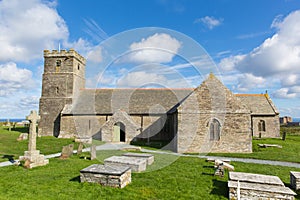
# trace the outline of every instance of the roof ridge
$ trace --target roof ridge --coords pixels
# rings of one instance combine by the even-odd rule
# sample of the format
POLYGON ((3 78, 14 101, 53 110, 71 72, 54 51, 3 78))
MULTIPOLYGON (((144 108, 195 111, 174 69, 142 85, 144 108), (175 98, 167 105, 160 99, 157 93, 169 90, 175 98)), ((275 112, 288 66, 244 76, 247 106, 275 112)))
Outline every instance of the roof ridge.
POLYGON ((235 94, 235 96, 264 96, 264 94, 235 94))
POLYGON ((83 88, 80 90, 193 90, 196 88, 83 88))

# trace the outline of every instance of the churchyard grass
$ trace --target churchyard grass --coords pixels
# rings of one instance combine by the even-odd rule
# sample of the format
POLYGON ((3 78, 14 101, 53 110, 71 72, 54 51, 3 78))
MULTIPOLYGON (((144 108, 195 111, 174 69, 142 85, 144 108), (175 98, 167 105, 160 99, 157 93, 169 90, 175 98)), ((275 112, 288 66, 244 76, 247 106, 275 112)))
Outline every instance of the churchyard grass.
MULTIPOLYGON (((103 163, 103 160, 113 155, 121 155, 124 151, 109 150, 107 151, 97 151, 97 159, 93 160, 89 160, 90 154, 86 152, 79 155, 75 154, 68 159, 51 158, 49 165, 30 169, 26 169, 20 166, 1 167, 0 170, 1 177, 0 182, 0 199, 228 199, 228 191, 227 187, 228 173, 222 178, 213 175, 214 171, 213 164, 207 162, 203 159, 192 157, 180 157, 172 155, 162 154, 155 154, 155 161, 152 165, 147 167, 147 172, 143 173, 132 173, 132 183, 122 189, 106 187, 90 183, 80 183, 79 172, 82 169, 94 163, 103 163)), ((235 171, 266 174, 279 176, 288 187, 289 183, 289 171, 299 171, 299 169, 294 168, 266 165, 250 164, 235 162, 230 163, 235 166, 235 171)), ((1 157, 4 155, 22 155, 27 148, 27 141, 15 141, 21 132, 15 131, 8 132, 4 127, 0 131, 1 143, 0 147, 1 157)), ((61 151, 62 146, 72 143, 72 139, 59 139, 51 137, 38 138, 37 147, 43 154, 56 153, 61 151)), ((299 136, 288 136, 286 141, 267 139, 268 143, 277 141, 278 143, 285 142, 291 145, 299 142, 299 136)))
POLYGON ((253 153, 246 154, 240 153, 211 153, 208 155, 218 156, 235 157, 246 158, 250 158, 270 160, 283 161, 296 162, 300 163, 300 153, 299 155, 300 149, 300 130, 298 126, 298 128, 290 127, 281 127, 281 132, 286 131, 287 135, 286 136, 286 140, 284 141, 280 138, 267 138, 259 139, 257 138, 252 140, 253 152, 253 153), (258 146, 258 144, 275 144, 280 145, 283 147, 281 148, 271 147, 263 148, 258 146))
MULTIPOLYGON (((15 140, 17 139, 21 132, 28 132, 28 128, 21 127, 17 127, 11 131, 10 130, 9 132, 7 127, 0 127, 0 162, 7 161, 10 159, 18 159, 28 148, 28 140, 20 141, 15 140)), ((76 149, 78 144, 73 142, 73 139, 60 139, 53 137, 38 137, 37 140, 37 148, 42 154, 47 155, 49 154, 61 152, 63 146, 67 145, 71 143, 74 143, 74 149, 76 149)))
MULTIPOLYGON (((206 162, 202 159, 191 157, 180 157, 168 165, 160 169, 144 173, 132 173, 132 183, 122 189, 106 187, 91 183, 80 183, 79 172, 82 169, 94 163, 102 163, 105 156, 115 155, 117 151, 98 151, 97 154, 102 156, 95 160, 84 159, 80 156, 74 155, 70 158, 65 160, 57 158, 50 159, 50 164, 45 166, 32 169, 25 169, 19 166, 0 167, 1 180, 0 178, 0 199, 131 199, 223 199, 227 199, 228 195, 227 183, 228 177, 227 171, 224 178, 213 176, 214 172, 213 164, 206 162)), ((289 183, 289 171, 298 169, 265 165, 249 164, 236 162, 232 162, 236 169, 236 171, 267 174, 279 176, 288 186, 289 183)), ((151 167, 157 168, 168 159, 177 157, 170 155, 155 154, 155 161, 151 167)), ((120 151, 118 154, 124 153, 120 151)))

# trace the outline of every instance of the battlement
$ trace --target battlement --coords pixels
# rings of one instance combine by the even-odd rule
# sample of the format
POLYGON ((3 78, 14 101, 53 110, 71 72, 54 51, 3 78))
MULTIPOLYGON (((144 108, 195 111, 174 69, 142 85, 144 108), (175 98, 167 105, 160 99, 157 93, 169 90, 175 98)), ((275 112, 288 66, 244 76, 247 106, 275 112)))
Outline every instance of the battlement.
POLYGON ((68 50, 70 51, 64 50, 59 50, 61 51, 55 50, 51 50, 53 51, 48 50, 44 50, 44 57, 63 57, 61 56, 70 57, 75 57, 79 60, 84 64, 86 63, 86 59, 78 53, 73 49, 72 48, 68 50))

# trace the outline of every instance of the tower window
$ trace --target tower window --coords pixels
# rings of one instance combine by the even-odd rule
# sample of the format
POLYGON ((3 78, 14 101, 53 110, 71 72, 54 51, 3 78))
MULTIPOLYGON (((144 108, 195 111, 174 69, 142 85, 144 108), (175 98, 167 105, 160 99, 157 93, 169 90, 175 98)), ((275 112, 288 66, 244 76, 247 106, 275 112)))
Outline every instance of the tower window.
POLYGON ((77 68, 78 66, 78 70, 80 70, 80 64, 78 64, 77 68))
POLYGON ((56 63, 56 72, 59 72, 60 71, 61 61, 62 60, 57 60, 56 63))
POLYGON ((56 67, 60 67, 61 65, 61 60, 57 60, 56 63, 56 67))
POLYGON ((59 94, 59 87, 56 87, 55 89, 55 93, 58 94, 59 94))

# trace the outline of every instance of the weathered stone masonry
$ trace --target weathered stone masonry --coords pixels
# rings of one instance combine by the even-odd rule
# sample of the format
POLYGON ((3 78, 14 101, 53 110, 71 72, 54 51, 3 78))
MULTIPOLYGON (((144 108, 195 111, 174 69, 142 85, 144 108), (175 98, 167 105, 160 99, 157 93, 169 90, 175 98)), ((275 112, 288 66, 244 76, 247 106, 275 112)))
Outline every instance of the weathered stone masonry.
POLYGON ((80 137, 85 138, 91 137, 108 142, 123 142, 128 143, 141 140, 146 142, 157 141, 164 141, 169 144, 166 148, 179 152, 252 152, 252 137, 279 137, 279 114, 275 106, 267 94, 234 94, 227 88, 212 73, 198 88, 182 89, 98 89, 85 89, 85 59, 71 48, 69 51, 44 51, 44 70, 39 112, 41 117, 38 134, 42 136, 49 135, 66 138, 80 137))

